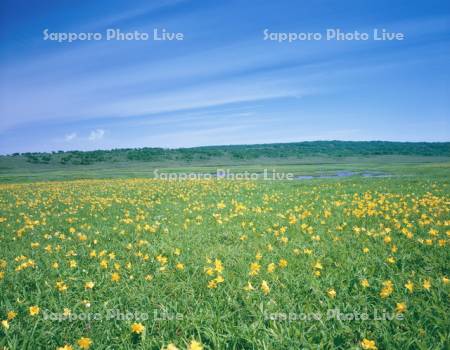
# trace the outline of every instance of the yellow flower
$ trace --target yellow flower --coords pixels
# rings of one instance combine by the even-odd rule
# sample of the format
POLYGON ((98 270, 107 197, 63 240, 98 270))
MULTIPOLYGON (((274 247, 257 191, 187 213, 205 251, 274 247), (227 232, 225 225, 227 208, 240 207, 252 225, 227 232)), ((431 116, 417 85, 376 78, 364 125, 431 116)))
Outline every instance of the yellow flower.
POLYGON ((29 307, 29 314, 32 316, 38 315, 40 311, 40 308, 37 306, 33 306, 29 307))
POLYGON ((367 253, 366 254, 369 252, 369 248, 365 247, 363 249, 363 253, 367 253))
POLYGON ((427 290, 430 290, 431 286, 431 281, 427 279, 427 281, 426 279, 423 283, 423 288, 427 290))
POLYGON ((250 270, 249 274, 250 276, 254 276, 258 274, 260 270, 261 265, 255 262, 252 262, 250 266, 250 270))
POLYGON ((188 346, 187 350, 202 350, 203 348, 202 344, 200 342, 193 340, 192 340, 188 346))
POLYGON ((7 330, 9 329, 9 324, 8 320, 2 320, 1 323, 4 329, 7 330))
POLYGON ((14 311, 9 311, 7 314, 7 319, 9 320, 13 320, 17 315, 18 314, 14 311))
POLYGON ((211 279, 208 283, 208 288, 211 289, 217 288, 217 282, 214 278, 212 281, 211 279))
POLYGON ((323 269, 323 268, 322 264, 318 261, 317 261, 314 266, 315 269, 323 269))
POLYGON ((224 282, 224 279, 222 275, 218 275, 215 279, 215 280, 217 283, 221 283, 224 282))
POLYGON ((387 262, 393 264, 395 263, 395 258, 394 257, 390 257, 386 259, 387 262))
POLYGON ((132 333, 139 334, 141 334, 145 329, 145 325, 144 327, 142 323, 134 323, 131 325, 131 329, 132 333))
POLYGON ((336 296, 336 291, 333 289, 329 289, 327 292, 328 296, 331 298, 335 298, 336 296))
POLYGON ((207 275, 210 276, 214 275, 214 270, 210 267, 205 267, 204 270, 207 275))
POLYGON ((184 264, 180 263, 177 263, 176 265, 176 269, 179 270, 184 270, 185 266, 184 268, 184 264))
POLYGON ((377 348, 374 340, 370 340, 365 338, 361 341, 361 347, 366 350, 377 350, 377 348))
POLYGON ((414 283, 409 280, 408 281, 405 285, 405 288, 410 292, 408 293, 412 293, 414 288, 414 283))
POLYGON ((216 259, 214 263, 215 267, 215 271, 219 273, 221 273, 223 270, 223 266, 221 261, 222 260, 216 259))
POLYGON ((95 284, 94 282, 90 281, 91 282, 86 282, 85 285, 85 289, 93 289, 93 288, 95 284))
POLYGON ((66 317, 71 315, 71 310, 68 308, 64 308, 63 311, 63 315, 66 317))
POLYGON ((60 281, 56 282, 56 288, 61 292, 65 292, 68 288, 68 287, 63 281, 60 281))
POLYGON ((264 279, 261 284, 261 289, 265 295, 269 294, 270 292, 270 288, 268 284, 264 279))
POLYGON ((287 267, 288 263, 286 259, 281 259, 279 262, 280 269, 281 268, 283 268, 287 267))
POLYGON ((270 263, 267 268, 267 271, 270 273, 274 272, 275 268, 276 270, 276 265, 274 263, 270 263))
POLYGON ((120 275, 117 273, 112 273, 111 276, 111 280, 114 282, 118 282, 120 279, 120 275))
POLYGON ((171 344, 168 344, 166 348, 163 350, 179 350, 178 346, 177 348, 173 343, 169 343, 171 344))
POLYGON ((77 342, 80 348, 85 349, 89 349, 92 343, 92 341, 91 339, 86 337, 81 337, 77 342))
POLYGON ((226 206, 224 202, 222 201, 218 203, 217 206, 218 209, 224 209, 226 206))
POLYGON ((366 279, 362 279, 364 280, 361 280, 360 284, 365 288, 369 287, 370 285, 368 280, 366 279))
POLYGON ((441 278, 443 279, 442 280, 444 284, 448 284, 450 280, 445 276, 441 278))
POLYGON ((429 234, 432 236, 436 236, 438 235, 438 231, 435 229, 431 228, 429 231, 429 234))
POLYGON ((249 280, 247 284, 243 289, 246 291, 250 291, 254 290, 254 288, 250 282, 249 280))
POLYGON ((383 282, 383 287, 381 291, 380 290, 380 295, 382 298, 386 298, 392 294, 393 290, 393 285, 391 281, 389 280, 383 282))
POLYGON ((57 350, 73 350, 73 347, 71 345, 67 344, 63 345, 65 346, 59 347, 58 346, 57 350))
POLYGON ((397 303, 396 306, 396 311, 397 313, 401 313, 405 312, 407 308, 405 303, 397 303))

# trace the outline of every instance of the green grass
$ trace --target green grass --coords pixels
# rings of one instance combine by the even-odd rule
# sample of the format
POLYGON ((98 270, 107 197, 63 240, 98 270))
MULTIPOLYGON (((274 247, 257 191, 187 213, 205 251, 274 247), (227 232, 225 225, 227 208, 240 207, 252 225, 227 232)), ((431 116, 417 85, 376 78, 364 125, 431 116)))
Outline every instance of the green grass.
POLYGON ((159 172, 216 173, 218 169, 228 169, 232 172, 248 172, 262 173, 266 168, 270 173, 273 169, 277 172, 292 173, 296 175, 310 175, 332 173, 343 170, 349 170, 358 172, 377 171, 395 175, 421 175, 448 176, 450 164, 450 157, 440 157, 408 156, 395 155, 391 156, 347 157, 340 158, 324 157, 309 157, 301 159, 296 158, 276 159, 260 158, 256 160, 224 161, 219 162, 212 160, 208 161, 186 162, 165 161, 147 162, 130 161, 116 162, 104 162, 87 165, 35 164, 27 163, 23 158, 7 157, 0 157, 0 183, 10 182, 27 182, 83 179, 144 178, 152 178, 156 168, 159 172))
MULTIPOLYGON (((0 240, 4 276, 0 283, 0 319, 5 319, 8 311, 14 310, 18 315, 9 322, 9 329, 0 329, 0 345, 13 349, 54 349, 67 343, 78 349, 77 340, 85 336, 93 340, 92 349, 159 349, 171 342, 182 350, 194 339, 202 343, 205 349, 360 349, 362 339, 374 340, 378 349, 444 349, 449 347, 449 286, 443 278, 450 276, 448 247, 449 203, 448 162, 416 162, 371 161, 333 164, 274 164, 278 170, 306 174, 350 170, 378 170, 404 176, 385 178, 320 179, 308 181, 165 181, 146 179, 124 179, 5 184, 0 185, 0 240), (104 318, 108 309, 148 313, 149 319, 140 322, 146 327, 142 335, 132 335, 131 320, 52 321, 44 319, 44 311, 61 314, 65 307, 73 313, 99 313, 104 318), (367 312, 372 319, 375 312, 394 314, 398 302, 406 305, 402 320, 379 321, 346 321, 326 318, 327 311, 338 308, 343 312, 367 312), (267 315, 320 314, 321 320, 303 321, 269 320, 267 315), (392 281, 393 292, 383 299, 379 294, 386 280, 392 281), (218 258, 224 267, 222 272, 213 271, 211 277, 205 272, 218 258), (256 262, 262 267, 257 275, 249 276, 250 264, 256 262), (154 313, 160 316, 164 311, 171 316, 182 315, 181 319, 159 320, 154 313), (225 280, 212 289, 207 286, 219 274, 225 280), (39 315, 29 316, 29 308, 36 304, 42 309, 39 315), (16 267, 29 259, 36 265, 16 271, 16 267), (57 281, 66 283, 68 289, 62 293, 55 286, 57 281), (260 287, 265 280, 271 288, 267 295, 260 287), (409 280, 415 284, 412 294, 404 286, 409 280), (273 273, 266 271, 271 262, 278 266, 273 273), (120 273, 121 281, 113 282, 110 275, 120 273), (88 281, 96 282, 93 290, 85 290, 88 281), (249 281, 255 289, 251 291, 243 290, 249 281), (281 259, 288 260, 285 269, 278 265, 281 259), (367 278, 371 286, 364 288, 360 283, 367 278), (102 259, 108 262, 107 269, 100 266, 102 259), (425 281, 432 282, 428 291, 423 285, 425 281), (184 270, 176 269, 178 263, 184 264, 184 270), (335 289, 335 299, 327 293, 335 289), (72 260, 76 261, 77 267, 69 267, 72 260)), ((3 174, 3 181, 70 179, 78 177, 144 177, 150 168, 141 165, 135 168, 92 169, 88 172, 54 170, 30 175, 3 174)), ((246 164, 232 169, 259 171, 267 166, 246 164)), ((211 170, 216 166, 172 168, 176 171, 211 170)))

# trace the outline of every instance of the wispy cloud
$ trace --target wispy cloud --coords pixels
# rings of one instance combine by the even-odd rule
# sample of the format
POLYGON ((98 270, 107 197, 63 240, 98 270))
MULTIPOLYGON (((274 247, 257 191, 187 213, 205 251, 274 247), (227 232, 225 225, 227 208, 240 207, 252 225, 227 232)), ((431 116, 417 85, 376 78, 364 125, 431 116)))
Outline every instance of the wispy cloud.
POLYGON ((98 129, 91 131, 88 138, 91 141, 97 141, 103 139, 103 138, 105 134, 105 130, 101 129, 98 129))
POLYGON ((77 138, 77 133, 74 132, 66 135, 65 134, 64 140, 65 138, 65 141, 69 142, 77 138))
POLYGON ((148 15, 155 11, 177 5, 187 0, 159 0, 150 2, 149 2, 144 6, 138 8, 134 8, 126 11, 117 12, 107 15, 102 18, 91 21, 84 24, 78 27, 78 30, 83 31, 90 31, 110 26, 116 25, 123 22, 132 20, 133 19, 144 15, 148 15))

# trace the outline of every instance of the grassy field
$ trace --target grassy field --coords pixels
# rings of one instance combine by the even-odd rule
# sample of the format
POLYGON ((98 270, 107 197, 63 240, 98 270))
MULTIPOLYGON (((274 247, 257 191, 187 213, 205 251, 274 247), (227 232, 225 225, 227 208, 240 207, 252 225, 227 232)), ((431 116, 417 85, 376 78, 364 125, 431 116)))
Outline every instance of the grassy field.
POLYGON ((16 182, 81 179, 128 178, 153 178, 155 169, 164 172, 198 172, 214 173, 219 168, 238 172, 242 171, 261 172, 265 169, 281 172, 291 172, 297 176, 304 175, 329 174, 338 171, 379 171, 397 175, 416 175, 429 173, 431 166, 434 174, 440 171, 445 176, 450 163, 450 142, 437 143, 423 142, 414 143, 373 141, 361 142, 337 141, 313 141, 307 142, 249 145, 214 146, 172 149, 152 148, 103 150, 93 151, 76 151, 44 153, 26 153, 0 156, 0 182, 16 182))
MULTIPOLYGON (((45 169, 38 171, 2 172, 1 182, 28 182, 0 184, 0 321, 0 348, 17 349, 205 349, 448 349, 450 345, 449 296, 449 161, 406 157, 388 162, 385 158, 354 161, 316 161, 308 163, 271 162, 268 167, 297 174, 328 174, 339 170, 380 171, 399 176, 383 178, 352 177, 339 179, 318 179, 302 181, 240 181, 218 180, 170 181, 142 178, 158 165, 115 166, 111 168, 45 169), (69 180, 78 177, 107 177, 116 179, 69 180), (71 181, 30 182, 55 179, 71 181)), ((166 168, 175 171, 214 171, 215 165, 166 168)), ((265 166, 254 164, 233 166, 234 171, 246 170, 260 172, 265 166)))
POLYGON ((325 157, 316 157, 276 159, 262 158, 256 160, 226 161, 217 162, 216 160, 206 161, 180 162, 164 161, 144 162, 140 161, 100 162, 87 165, 36 164, 28 163, 23 160, 12 157, 0 157, 0 183, 34 182, 40 181, 95 179, 155 178, 155 169, 161 173, 216 173, 218 169, 228 169, 232 172, 244 172, 263 173, 265 168, 270 172, 274 171, 293 174, 297 176, 306 175, 332 174, 338 171, 350 171, 361 172, 370 171, 403 176, 448 176, 450 168, 450 157, 436 156, 412 156, 392 155, 394 156, 345 157, 341 158, 325 157))

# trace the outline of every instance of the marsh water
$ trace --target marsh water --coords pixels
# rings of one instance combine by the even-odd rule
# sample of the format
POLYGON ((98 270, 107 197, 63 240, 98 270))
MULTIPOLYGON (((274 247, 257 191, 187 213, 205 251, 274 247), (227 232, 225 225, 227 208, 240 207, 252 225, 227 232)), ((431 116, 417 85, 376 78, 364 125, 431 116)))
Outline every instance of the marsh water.
POLYGON ((393 175, 381 172, 361 171, 363 172, 349 171, 338 171, 333 174, 329 174, 309 175, 304 175, 296 176, 295 179, 298 180, 323 179, 332 178, 338 178, 355 176, 370 177, 392 177, 393 175))

